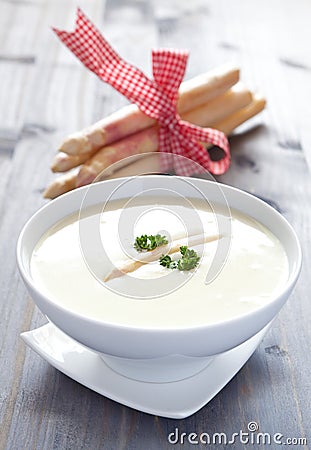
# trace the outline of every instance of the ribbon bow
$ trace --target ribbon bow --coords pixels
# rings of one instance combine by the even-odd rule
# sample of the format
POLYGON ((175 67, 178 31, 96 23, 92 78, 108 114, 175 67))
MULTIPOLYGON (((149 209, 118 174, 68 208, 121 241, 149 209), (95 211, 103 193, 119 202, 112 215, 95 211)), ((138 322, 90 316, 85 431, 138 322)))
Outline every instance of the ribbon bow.
MULTIPOLYGON (((227 170, 230 164, 230 154, 228 141, 224 133, 214 129, 198 127, 181 119, 177 112, 178 89, 183 78, 188 58, 188 52, 179 50, 164 49, 152 50, 152 63, 154 80, 149 79, 142 71, 124 61, 114 50, 88 18, 78 8, 75 31, 70 32, 54 29, 60 39, 88 69, 95 73, 100 79, 108 83, 132 102, 136 104, 143 113, 158 121, 160 127, 159 134, 160 151, 184 156, 198 163, 213 174, 222 174, 227 170), (212 161, 208 152, 200 142, 209 143, 220 147, 224 152, 224 157, 217 161, 212 161)), ((181 161, 185 158, 176 158, 178 166, 174 168, 178 175, 190 175, 188 166, 181 161)))

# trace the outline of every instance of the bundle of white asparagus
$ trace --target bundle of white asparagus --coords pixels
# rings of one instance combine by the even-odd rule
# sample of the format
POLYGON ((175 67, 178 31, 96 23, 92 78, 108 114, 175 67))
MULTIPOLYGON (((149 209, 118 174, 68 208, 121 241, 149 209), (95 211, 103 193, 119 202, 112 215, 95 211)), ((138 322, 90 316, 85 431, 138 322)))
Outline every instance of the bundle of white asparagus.
MULTIPOLYGON (((93 182, 103 171, 113 164, 130 156, 145 153, 158 151, 158 127, 156 121, 142 113, 135 105, 130 105, 121 109, 89 127, 70 135, 61 145, 58 153, 54 159, 51 168, 53 172, 69 172, 51 182, 43 194, 45 198, 54 198, 68 191, 93 182)), ((265 99, 261 96, 250 91, 239 81, 240 72, 238 68, 230 66, 224 66, 200 75, 182 83, 179 92, 179 98, 177 108, 181 118, 199 126, 215 128, 229 135, 240 125, 261 111, 265 105, 265 99)), ((135 167, 128 169, 131 174, 135 173, 135 167)), ((117 177, 118 173, 110 173, 109 177, 117 177)))

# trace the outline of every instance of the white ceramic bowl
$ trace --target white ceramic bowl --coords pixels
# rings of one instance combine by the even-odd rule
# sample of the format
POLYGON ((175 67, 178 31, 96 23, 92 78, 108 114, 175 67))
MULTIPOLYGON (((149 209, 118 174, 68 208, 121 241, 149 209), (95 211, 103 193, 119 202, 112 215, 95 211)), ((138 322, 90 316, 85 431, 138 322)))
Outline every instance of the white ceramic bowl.
MULTIPOLYGON (((187 357, 206 357, 224 352, 239 345, 257 333, 274 318, 286 301, 298 278, 302 259, 300 246, 295 233, 284 217, 266 203, 251 195, 235 188, 209 181, 191 178, 191 182, 198 190, 202 191, 211 202, 219 201, 219 191, 215 190, 216 185, 221 189, 230 207, 234 208, 262 223, 278 237, 285 249, 289 263, 289 276, 281 292, 268 303, 249 313, 222 322, 196 327, 151 329, 139 327, 115 325, 84 317, 59 305, 42 293, 30 275, 30 261, 33 250, 40 237, 54 224, 68 215, 79 210, 84 196, 88 191, 86 206, 103 202, 120 183, 120 179, 105 181, 72 191, 47 204, 34 214, 24 227, 19 238, 17 248, 17 258, 19 270, 31 296, 41 311, 59 328, 74 339, 97 352, 121 358, 130 358, 139 359, 167 357, 171 355, 183 355, 187 357)), ((119 194, 129 197, 137 193, 159 186, 173 191, 181 189, 180 178, 160 175, 138 177, 130 184, 130 188, 119 194)), ((187 196, 187 183, 180 194, 187 196)))

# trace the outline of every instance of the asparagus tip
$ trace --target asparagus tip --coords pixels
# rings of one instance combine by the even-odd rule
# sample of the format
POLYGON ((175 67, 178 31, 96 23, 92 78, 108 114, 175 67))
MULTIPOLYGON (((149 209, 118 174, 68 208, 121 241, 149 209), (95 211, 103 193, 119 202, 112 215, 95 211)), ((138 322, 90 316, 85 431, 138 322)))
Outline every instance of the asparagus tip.
POLYGON ((76 183, 76 187, 81 187, 91 183, 94 181, 97 175, 98 174, 94 173, 93 172, 89 167, 83 166, 82 166, 77 176, 76 183))
POLYGON ((67 153, 69 155, 77 155, 82 153, 86 153, 92 150, 89 140, 87 136, 80 135, 80 133, 76 133, 76 134, 69 135, 66 140, 62 143, 58 150, 61 152, 67 153))

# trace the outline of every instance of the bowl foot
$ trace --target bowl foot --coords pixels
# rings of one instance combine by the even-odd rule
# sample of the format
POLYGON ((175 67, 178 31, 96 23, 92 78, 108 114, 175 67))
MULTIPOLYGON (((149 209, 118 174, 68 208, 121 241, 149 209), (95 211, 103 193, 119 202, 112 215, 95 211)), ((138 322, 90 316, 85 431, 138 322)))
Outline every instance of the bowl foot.
POLYGON ((164 357, 148 359, 129 359, 111 356, 104 354, 100 355, 109 368, 122 375, 134 380, 146 382, 154 382, 159 383, 180 381, 195 375, 204 369, 213 361, 214 357, 191 357, 180 355, 172 355, 164 357))

